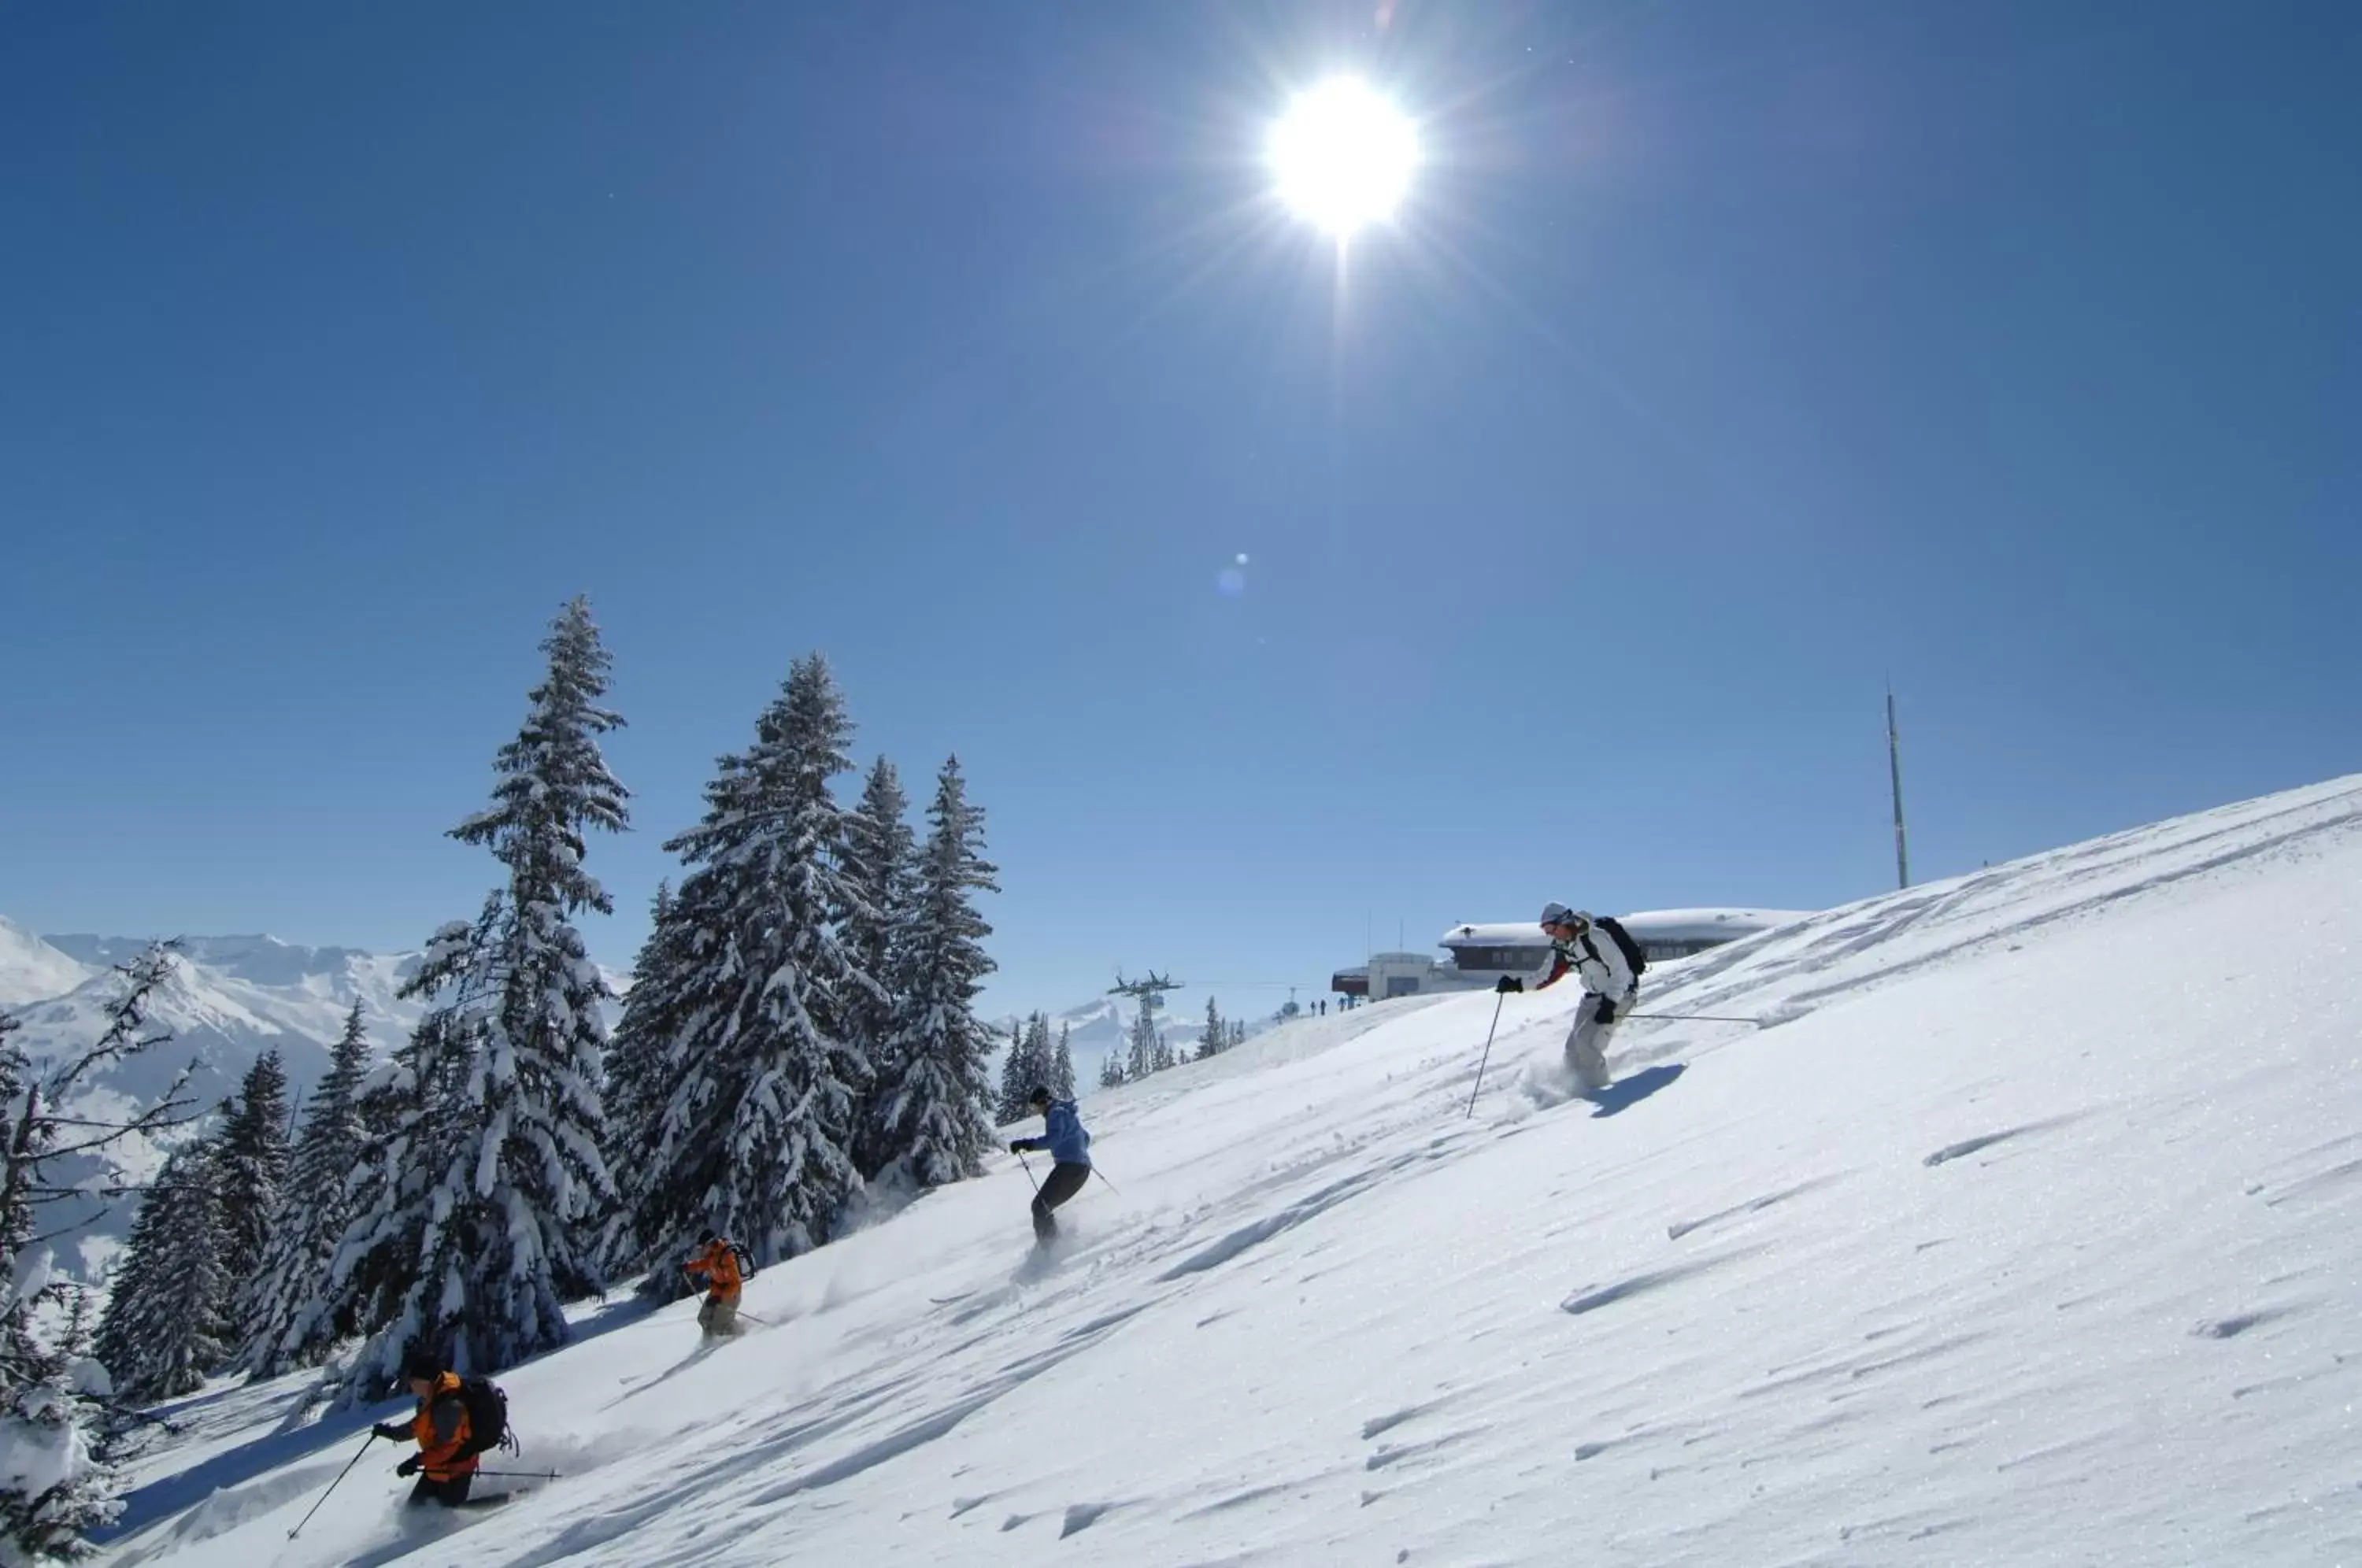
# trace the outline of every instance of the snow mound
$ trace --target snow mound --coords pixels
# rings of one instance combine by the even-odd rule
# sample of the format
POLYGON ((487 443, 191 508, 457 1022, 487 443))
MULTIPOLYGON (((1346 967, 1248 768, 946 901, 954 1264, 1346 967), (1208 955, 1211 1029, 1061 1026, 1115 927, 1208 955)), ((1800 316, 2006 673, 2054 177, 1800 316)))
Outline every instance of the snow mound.
POLYGON ((449 1521, 403 1520, 382 1444, 291 1545, 285 1534, 357 1441, 353 1417, 303 1426, 299 1382, 219 1392, 182 1411, 189 1441, 140 1464, 116 1560, 184 1565, 469 1562, 529 1568, 667 1563, 1213 1563, 2331 1562, 2362 1556, 2352 1410, 2362 1390, 2352 1301, 2362 1266, 2362 779, 2348 779, 2129 833, 1834 911, 1650 972, 1646 1008, 1757 1022, 1628 1021, 1610 1041, 1615 1089, 1574 1097, 1558 1058, 1573 995, 1418 997, 1300 1023, 1088 1102, 1104 1176, 1067 1209, 1062 1247, 1036 1263, 1023 1216, 1029 1180, 1013 1159, 749 1285, 750 1337, 696 1355, 691 1304, 592 1323, 597 1337, 502 1376, 529 1469, 566 1472, 510 1506, 449 1521))

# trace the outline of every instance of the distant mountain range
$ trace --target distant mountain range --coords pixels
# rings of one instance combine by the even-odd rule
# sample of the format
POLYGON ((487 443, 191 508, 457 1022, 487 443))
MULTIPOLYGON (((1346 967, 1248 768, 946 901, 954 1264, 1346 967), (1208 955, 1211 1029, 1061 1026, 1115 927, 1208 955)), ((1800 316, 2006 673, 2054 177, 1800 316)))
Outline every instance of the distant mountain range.
MULTIPOLYGON (((420 961, 417 953, 380 955, 346 948, 304 946, 259 935, 183 938, 170 979, 154 999, 151 1021, 173 1035, 171 1044, 117 1066, 99 1080, 127 1098, 158 1093, 185 1065, 196 1064, 193 1090, 208 1104, 229 1093, 264 1050, 278 1048, 295 1092, 306 1092, 324 1072, 349 1010, 358 1001, 381 1052, 390 1051, 421 1015, 421 1007, 396 995, 420 961)), ((37 1059, 50 1058, 95 1041, 120 985, 113 968, 143 952, 149 939, 72 934, 40 936, 0 917, 0 1004, 23 1022, 22 1044, 37 1059)))
MULTIPOLYGON (((171 1032, 170 1043, 97 1074, 79 1103, 84 1114, 120 1114, 160 1095, 184 1067, 194 1067, 188 1090, 194 1109, 209 1110, 232 1092, 263 1051, 278 1049, 299 1104, 324 1074, 350 1008, 358 1001, 379 1055, 390 1053, 419 1018, 423 1008, 396 995, 420 962, 416 953, 379 955, 347 948, 304 946, 259 935, 183 938, 169 980, 151 999, 150 1026, 171 1032)), ((41 935, 0 917, 0 1007, 20 1020, 19 1043, 38 1064, 85 1047, 98 1039, 121 982, 114 968, 147 948, 148 939, 74 934, 41 935)), ((95 1269, 127 1226, 129 1204, 118 1204, 81 1237, 83 1269, 95 1269)), ((119 1150, 114 1167, 135 1180, 152 1176, 170 1143, 134 1140, 119 1150)))
MULTIPOLYGON (((189 1091, 196 1107, 209 1110, 229 1095, 264 1050, 278 1049, 298 1105, 324 1074, 348 1013, 357 1001, 380 1057, 405 1039, 424 1008, 397 995, 421 962, 417 952, 380 955, 348 948, 303 945, 266 935, 182 937, 170 981, 153 999, 150 1023, 171 1033, 170 1043, 98 1074, 83 1104, 97 1114, 119 1114, 159 1095, 184 1066, 195 1066, 189 1091)), ((120 983, 114 967, 144 951, 149 939, 75 933, 43 935, 0 916, 0 1008, 21 1021, 20 1044, 37 1063, 84 1047, 97 1039, 120 983)), ((1104 995, 1053 1015, 1052 1031, 1068 1027, 1079 1088, 1096 1088, 1105 1057, 1124 1052, 1134 1004, 1104 995)), ((128 1224, 127 1203, 94 1224, 83 1245, 84 1268, 96 1266, 128 1224)), ((1177 1053, 1194 1052, 1203 1021, 1199 1014, 1170 1010, 1160 1014, 1160 1028, 1177 1053)), ((116 1167, 136 1180, 151 1176, 168 1148, 137 1142, 122 1151, 116 1167)), ((1269 1018, 1250 1021, 1251 1032, 1269 1026, 1269 1018)), ((620 993, 627 977, 609 975, 620 993)), ((1014 1019, 996 1022, 1005 1035, 1014 1019)))

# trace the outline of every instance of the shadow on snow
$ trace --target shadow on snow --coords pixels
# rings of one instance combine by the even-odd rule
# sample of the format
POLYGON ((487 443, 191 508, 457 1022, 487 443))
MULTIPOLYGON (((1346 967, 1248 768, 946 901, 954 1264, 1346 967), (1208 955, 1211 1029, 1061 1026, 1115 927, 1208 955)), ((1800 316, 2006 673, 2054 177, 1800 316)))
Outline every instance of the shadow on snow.
POLYGON ((1676 1063, 1651 1066, 1617 1082, 1605 1089, 1592 1092, 1584 1097, 1595 1105, 1594 1119, 1615 1115, 1647 1099, 1671 1084, 1685 1071, 1684 1065, 1676 1063))

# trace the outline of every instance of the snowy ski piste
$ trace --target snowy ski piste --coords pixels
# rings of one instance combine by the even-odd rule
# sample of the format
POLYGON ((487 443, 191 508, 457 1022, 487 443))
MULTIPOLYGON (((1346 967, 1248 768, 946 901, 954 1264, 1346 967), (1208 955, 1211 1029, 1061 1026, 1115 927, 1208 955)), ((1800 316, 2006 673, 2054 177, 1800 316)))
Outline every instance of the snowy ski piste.
POLYGON ((1745 1015, 1769 1025, 1628 1021, 1610 1040, 1615 1089, 1576 1099, 1559 1059, 1576 988, 1507 998, 1473 1116, 1464 1115, 1495 995, 1416 998, 1286 1026, 1221 1056, 1084 1099, 1104 1181, 1062 1210, 1059 1252, 1036 1263, 1015 1159, 752 1281, 744 1309, 773 1325, 702 1353, 690 1299, 652 1314, 585 1309, 580 1343, 500 1375, 524 1452, 492 1468, 555 1472, 499 1508, 404 1511, 396 1445, 377 1443, 294 1541, 287 1535, 392 1405, 297 1425, 306 1379, 213 1390, 166 1410, 191 1437, 138 1465, 113 1561, 214 1568, 311 1565, 1230 1564, 2362 1563, 2362 777, 2178 820, 1849 906, 1647 974, 1642 1010, 1745 1015))

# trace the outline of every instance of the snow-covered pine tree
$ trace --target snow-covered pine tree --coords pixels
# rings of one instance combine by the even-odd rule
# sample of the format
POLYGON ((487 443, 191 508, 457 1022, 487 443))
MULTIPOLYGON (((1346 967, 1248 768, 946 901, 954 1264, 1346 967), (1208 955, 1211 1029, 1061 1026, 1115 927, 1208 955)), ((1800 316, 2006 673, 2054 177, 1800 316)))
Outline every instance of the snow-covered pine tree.
POLYGON ((1027 1045, 1032 1017, 1010 1021, 1008 1048, 1003 1056, 993 1110, 996 1126, 1014 1124, 1031 1112, 1025 1099, 1035 1077, 1027 1045))
POLYGON ((1054 1073, 1047 1013, 1037 1010, 1013 1030, 1010 1053, 1004 1062, 999 1096, 994 1110, 996 1125, 1009 1125, 1034 1115, 1030 1098, 1034 1088, 1050 1084, 1054 1073))
POLYGON ((855 1151, 856 1165, 865 1179, 874 1178, 895 1156, 883 1119, 885 1095, 900 1077, 902 1065, 892 1055, 900 999, 911 983, 907 954, 914 915, 914 835, 908 821, 908 801, 893 763, 880 756, 867 773, 861 802, 845 821, 849 858, 844 869, 858 899, 843 915, 843 939, 856 966, 877 982, 878 990, 856 987, 846 1001, 845 1032, 869 1061, 872 1076, 862 1109, 855 1151))
POLYGON ((654 900, 650 933, 635 959, 631 985, 607 1055, 604 1100, 609 1130, 607 1151, 620 1202, 608 1220, 599 1251, 610 1277, 639 1271, 648 1264, 651 1241, 641 1222, 650 1201, 651 1154, 658 1143, 661 1118, 675 1084, 667 1068, 672 1040, 688 1017, 687 998, 699 983, 692 960, 699 932, 685 919, 668 884, 660 883, 654 900))
POLYGON ((1120 1087, 1128 1081, 1123 1053, 1110 1049, 1103 1059, 1098 1084, 1102 1089, 1120 1087))
POLYGON ((1151 1071, 1165 1071, 1177 1065, 1177 1057, 1166 1035, 1160 1032, 1157 1036, 1151 1058, 1151 1071))
POLYGON ((1054 1045, 1050 1031, 1050 1021, 1047 1012, 1037 1010, 1029 1021, 1026 1039, 1028 1077, 1027 1094, 1035 1087, 1049 1087, 1055 1092, 1054 1045))
MULTIPOLYGON (((974 906, 974 894, 997 891, 996 867, 983 858, 983 812, 966 801, 965 780, 955 756, 944 762, 928 816, 931 830, 916 866, 912 923, 908 933, 908 988, 900 999, 892 1045, 898 1074, 880 1099, 879 1123, 893 1164, 922 1187, 934 1187, 980 1174, 993 1130, 987 1115, 990 1032, 974 1014, 974 999, 995 966, 981 944, 992 930, 974 906)), ((1046 1016, 1037 1012, 1026 1033, 1026 1053, 1045 1070, 1049 1041, 1046 1016)))
MULTIPOLYGON (((865 1187, 850 1154, 860 1093, 871 1077, 869 1065, 841 1030, 852 997, 876 986, 841 941, 836 920, 860 900, 845 876, 847 823, 830 785, 848 769, 852 726, 827 662, 816 655, 796 662, 779 697, 759 716, 754 745, 724 759, 708 790, 705 819, 667 845, 694 867, 678 893, 679 916, 693 929, 696 957, 665 1066, 674 1082, 647 1164, 649 1181, 642 1224, 658 1253, 670 1255, 709 1226, 743 1242, 761 1266, 822 1244, 844 1204, 865 1187)), ((689 1287, 676 1271, 657 1270, 650 1288, 679 1294, 689 1287)))
POLYGON ((231 1281, 224 1264, 232 1239, 226 1223, 227 1208, 216 1185, 233 1168, 217 1142, 207 1140, 183 1144, 168 1157, 155 1183, 143 1196, 95 1342, 95 1356, 107 1367, 116 1395, 133 1403, 150 1403, 193 1392, 225 1361, 230 1348, 218 1335, 231 1281))
POLYGON ((110 1387, 103 1366, 75 1360, 39 1330, 39 1319, 56 1306, 68 1286, 54 1276, 48 1249, 39 1242, 45 1216, 87 1194, 52 1171, 52 1162, 76 1155, 101 1155, 126 1138, 160 1132, 186 1120, 185 1071, 155 1103, 119 1122, 76 1125, 71 1141, 64 1135, 60 1106, 99 1068, 163 1043, 169 1036, 148 1029, 150 996, 172 975, 171 945, 160 944, 120 969, 123 988, 109 1008, 106 1026, 95 1044, 38 1072, 11 1037, 17 1021, 0 1013, 0 1562, 19 1563, 82 1559, 93 1551, 86 1534, 117 1516, 117 1477, 94 1441, 110 1387))
POLYGON ((404 994, 430 999, 415 1070, 422 1077, 410 1124, 396 1141, 409 1161, 391 1186, 394 1214, 364 1216, 355 1226, 385 1245, 415 1236, 418 1266, 398 1312, 355 1364, 348 1395, 359 1398, 392 1371, 413 1342, 432 1344, 465 1371, 494 1371, 568 1340, 561 1303, 597 1287, 597 1223, 615 1197, 601 1152, 605 1128, 599 1087, 607 1032, 602 1010, 613 997, 570 921, 580 911, 612 912, 610 897, 582 867, 589 829, 623 830, 628 794, 607 767, 597 738, 624 722, 602 705, 611 662, 582 598, 562 609, 542 646, 548 665, 519 734, 497 754, 492 805, 451 831, 451 837, 487 847, 509 874, 477 922, 445 926, 404 994))
POLYGON ((1216 999, 1209 995, 1207 1003, 1206 1020, 1201 1032, 1196 1059, 1202 1060, 1220 1054, 1226 1048, 1228 1042, 1227 1027, 1219 1011, 1216 999))
POLYGON ((1070 1048, 1071 1024, 1062 1021, 1046 1080, 1056 1096, 1063 1099, 1072 1099, 1076 1093, 1075 1069, 1070 1048))
POLYGON ((353 1214, 353 1177, 365 1166, 370 1147, 359 1101, 370 1069, 370 1046, 361 1005, 356 1000, 332 1053, 330 1067, 311 1097, 288 1166, 259 1264, 240 1292, 235 1321, 244 1337, 240 1363, 256 1376, 268 1377, 320 1361, 336 1340, 362 1331, 346 1300, 342 1313, 327 1311, 324 1290, 328 1268, 353 1214))
POLYGON ((227 1317, 234 1303, 257 1280, 290 1165, 288 1083, 278 1052, 265 1049, 244 1077, 238 1094, 223 1105, 224 1122, 215 1145, 216 1171, 212 1184, 218 1207, 219 1253, 216 1261, 225 1286, 215 1298, 225 1316, 215 1335, 236 1342, 239 1332, 227 1317))
POLYGON ((416 1342, 442 1348, 458 1336, 436 1309, 444 1299, 465 1307, 480 1217, 473 1201, 471 1153, 482 1122, 471 1085, 482 1050, 480 1018, 469 992, 494 981, 456 966, 482 948, 502 917, 505 898, 494 891, 475 925, 446 927, 429 945, 419 978, 438 968, 448 1003, 429 1010, 388 1064, 366 1080, 358 1101, 363 1126, 374 1133, 349 1186, 353 1213, 311 1312, 354 1322, 371 1341, 345 1375, 343 1402, 365 1402, 385 1392, 403 1350, 416 1342), (438 1299, 422 1286, 430 1278, 447 1293, 438 1299))
POLYGON ((350 1323, 354 1333, 373 1333, 398 1314, 402 1297, 415 1271, 415 1234, 366 1235, 361 1221, 369 1217, 391 1225, 398 1211, 394 1194, 401 1167, 392 1151, 419 1105, 415 1066, 419 1046, 414 1033, 397 1045, 390 1059, 369 1071, 355 1094, 355 1113, 361 1130, 361 1158, 346 1178, 344 1205, 349 1220, 306 1309, 307 1316, 350 1323))
POLYGON ((1246 1022, 1243 1019, 1231 1021, 1230 1046, 1234 1047, 1244 1043, 1247 1034, 1246 1022))

